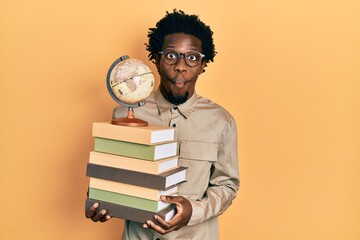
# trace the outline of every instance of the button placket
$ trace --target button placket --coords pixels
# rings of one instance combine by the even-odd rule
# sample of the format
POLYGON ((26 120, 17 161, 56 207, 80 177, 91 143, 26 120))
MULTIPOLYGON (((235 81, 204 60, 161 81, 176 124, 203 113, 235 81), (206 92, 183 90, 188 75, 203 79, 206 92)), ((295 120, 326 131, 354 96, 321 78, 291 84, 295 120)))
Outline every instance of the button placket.
POLYGON ((170 121, 169 126, 174 127, 176 127, 180 119, 180 114, 177 107, 175 107, 170 110, 171 114, 171 118, 170 121))

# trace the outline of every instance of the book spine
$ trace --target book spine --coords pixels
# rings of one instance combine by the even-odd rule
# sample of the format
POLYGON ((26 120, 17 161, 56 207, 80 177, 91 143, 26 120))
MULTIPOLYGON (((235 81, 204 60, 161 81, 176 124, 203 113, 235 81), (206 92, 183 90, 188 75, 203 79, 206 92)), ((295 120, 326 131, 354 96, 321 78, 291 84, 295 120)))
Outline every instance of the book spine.
POLYGON ((146 160, 154 160, 154 146, 140 144, 128 142, 125 142, 109 139, 95 137, 94 142, 94 150, 98 152, 108 153, 111 154, 118 155, 146 160))
POLYGON ((92 136, 97 137, 111 139, 122 141, 137 143, 144 144, 150 144, 151 138, 151 131, 145 131, 138 128, 119 126, 108 123, 93 123, 92 136))
POLYGON ((152 220, 154 223, 159 224, 154 217, 155 214, 166 220, 169 220, 175 215, 176 211, 175 205, 171 205, 163 210, 158 212, 154 212, 133 208, 128 207, 121 205, 114 204, 103 201, 95 200, 90 198, 86 198, 85 205, 85 210, 88 210, 95 202, 99 203, 99 206, 96 212, 97 213, 103 209, 107 209, 107 214, 112 217, 124 219, 141 223, 145 223, 148 220, 152 220))
POLYGON ((177 152, 177 142, 173 141, 173 142, 164 143, 156 145, 147 145, 128 142, 120 141, 109 139, 95 137, 94 142, 94 149, 95 151, 128 157, 146 160, 155 161, 169 157, 176 156, 177 152))
POLYGON ((139 127, 133 127, 114 125, 108 122, 100 122, 98 123, 93 123, 92 134, 95 138, 96 137, 111 139, 122 141, 137 143, 142 144, 151 145, 163 142, 172 141, 174 140, 174 129, 170 127, 161 126, 157 126, 151 125, 153 126, 139 127))
POLYGON ((161 210, 165 208, 171 204, 164 202, 163 202, 159 200, 155 201, 155 200, 146 199, 132 196, 103 190, 99 189, 91 188, 89 188, 89 198, 95 199, 96 200, 105 201, 110 203, 122 205, 133 208, 156 212, 161 210))
POLYGON ((99 165, 88 163, 87 166, 87 171, 86 175, 89 177, 99 178, 102 179, 134 185, 161 190, 166 190, 165 183, 165 179, 160 175, 156 175, 117 168, 99 165))
POLYGON ((144 172, 152 174, 159 174, 166 171, 176 168, 178 165, 178 156, 175 156, 159 160, 160 161, 151 161, 133 158, 116 155, 97 152, 91 150, 89 158, 89 162, 95 164, 124 169, 141 172, 144 172))
POLYGON ((118 182, 125 183, 133 185, 161 190, 166 190, 185 181, 185 172, 187 168, 181 166, 163 173, 157 175, 153 174, 146 173, 133 171, 119 168, 116 168, 89 163, 88 162, 86 172, 86 176, 91 177, 98 178, 118 182), (173 179, 172 176, 175 176, 182 172, 182 173, 179 179, 173 179), (168 178, 170 179, 168 182, 168 178), (171 182, 171 184, 168 183, 171 182))
POLYGON ((99 152, 91 151, 90 153, 89 162, 95 164, 108 166, 113 167, 126 169, 136 171, 158 174, 159 172, 159 162, 155 161, 151 161, 140 159, 121 156, 112 154, 108 154, 99 152))
POLYGON ((100 189, 112 192, 128 195, 143 198, 152 200, 156 201, 159 200, 160 196, 163 195, 172 195, 178 193, 177 186, 172 187, 168 190, 164 191, 148 188, 138 186, 122 183, 95 178, 90 177, 90 180, 89 187, 92 188, 100 189))

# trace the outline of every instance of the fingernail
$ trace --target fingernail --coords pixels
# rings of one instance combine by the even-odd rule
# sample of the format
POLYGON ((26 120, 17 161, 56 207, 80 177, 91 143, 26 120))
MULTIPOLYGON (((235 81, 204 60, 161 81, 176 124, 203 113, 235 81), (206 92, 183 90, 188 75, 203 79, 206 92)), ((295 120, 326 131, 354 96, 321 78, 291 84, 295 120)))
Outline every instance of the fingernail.
POLYGON ((106 217, 106 220, 109 220, 111 218, 108 214, 106 217))
POLYGON ((93 206, 96 208, 99 207, 99 203, 95 203, 93 206))
POLYGON ((106 213, 106 210, 102 210, 101 213, 103 215, 107 214, 106 213))
POLYGON ((157 221, 158 217, 156 214, 154 217, 157 221))
POLYGON ((143 228, 148 228, 148 225, 147 224, 143 224, 143 228))

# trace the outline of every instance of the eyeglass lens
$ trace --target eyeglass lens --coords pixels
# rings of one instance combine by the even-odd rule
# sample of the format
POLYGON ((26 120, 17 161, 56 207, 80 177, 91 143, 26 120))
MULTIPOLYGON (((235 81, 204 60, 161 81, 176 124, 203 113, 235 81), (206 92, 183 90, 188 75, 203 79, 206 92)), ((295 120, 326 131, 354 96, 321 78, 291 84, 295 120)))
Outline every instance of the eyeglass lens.
POLYGON ((196 66, 201 62, 203 55, 200 53, 195 51, 191 51, 186 53, 181 53, 181 54, 173 50, 167 50, 162 53, 163 59, 167 64, 172 65, 177 64, 180 59, 181 55, 184 56, 184 59, 187 65, 192 67, 196 66))

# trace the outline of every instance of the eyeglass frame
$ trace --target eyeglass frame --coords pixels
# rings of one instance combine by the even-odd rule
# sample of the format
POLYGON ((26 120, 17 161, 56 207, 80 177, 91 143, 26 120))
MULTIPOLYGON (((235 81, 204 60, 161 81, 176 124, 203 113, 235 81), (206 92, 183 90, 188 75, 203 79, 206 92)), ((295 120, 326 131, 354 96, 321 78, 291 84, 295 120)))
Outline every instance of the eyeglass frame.
POLYGON ((194 50, 195 51, 190 51, 186 53, 178 53, 177 51, 173 50, 164 50, 166 51, 161 51, 157 52, 162 56, 163 61, 167 64, 171 66, 172 65, 177 65, 181 58, 182 55, 184 59, 184 63, 185 62, 187 66, 191 67, 195 67, 199 65, 203 60, 203 59, 205 56, 205 54, 199 52, 194 50), (187 54, 192 52, 194 52, 199 54, 201 58, 198 64, 194 66, 190 66, 187 61, 185 57, 186 55, 187 54), (177 59, 175 63, 171 64, 167 63, 164 58, 164 53, 167 51, 171 51, 175 53, 177 53, 177 59))

